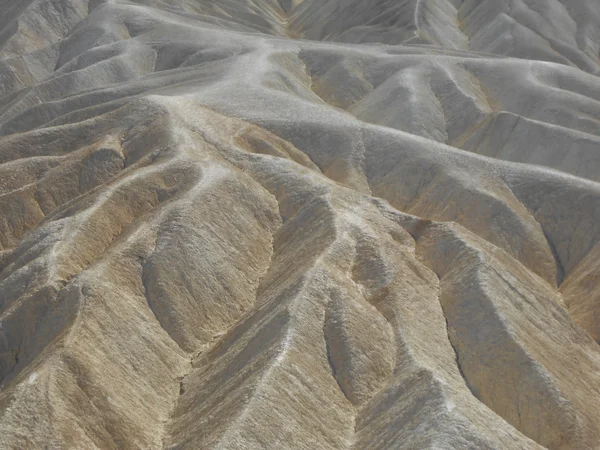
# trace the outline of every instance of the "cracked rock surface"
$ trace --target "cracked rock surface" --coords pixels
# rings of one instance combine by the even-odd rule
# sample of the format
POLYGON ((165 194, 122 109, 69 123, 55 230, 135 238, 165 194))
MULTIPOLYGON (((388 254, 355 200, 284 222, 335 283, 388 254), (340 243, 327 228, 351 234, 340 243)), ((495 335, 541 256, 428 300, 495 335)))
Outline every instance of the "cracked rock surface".
POLYGON ((561 449, 600 449, 600 2, 587 0, 0 0, 0 449, 561 449))

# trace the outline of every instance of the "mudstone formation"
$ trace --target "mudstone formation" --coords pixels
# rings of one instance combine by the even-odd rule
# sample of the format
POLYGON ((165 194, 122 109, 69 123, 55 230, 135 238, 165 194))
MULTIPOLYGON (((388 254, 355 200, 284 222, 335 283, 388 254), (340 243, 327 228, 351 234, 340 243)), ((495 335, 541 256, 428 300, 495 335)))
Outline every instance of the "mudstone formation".
POLYGON ((598 449, 600 438, 600 2, 590 0, 0 0, 0 449, 598 449))

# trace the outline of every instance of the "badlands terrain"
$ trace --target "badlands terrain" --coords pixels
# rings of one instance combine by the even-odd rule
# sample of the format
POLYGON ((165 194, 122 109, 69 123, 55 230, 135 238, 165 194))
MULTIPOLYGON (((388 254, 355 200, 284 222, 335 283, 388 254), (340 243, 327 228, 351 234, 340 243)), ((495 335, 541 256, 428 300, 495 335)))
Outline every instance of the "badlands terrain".
POLYGON ((599 449, 600 442, 600 1, 591 0, 0 0, 0 449, 599 449))

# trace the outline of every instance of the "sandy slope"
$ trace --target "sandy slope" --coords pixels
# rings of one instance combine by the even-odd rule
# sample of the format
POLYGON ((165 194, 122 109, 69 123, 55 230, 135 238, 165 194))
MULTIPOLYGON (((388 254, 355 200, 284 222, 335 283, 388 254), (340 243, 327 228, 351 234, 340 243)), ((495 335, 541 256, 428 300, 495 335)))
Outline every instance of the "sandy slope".
POLYGON ((328 449, 523 448, 577 449, 600 448, 600 80, 600 5, 594 0, 147 0, 143 1, 3 0, 0 7, 0 448, 328 449))

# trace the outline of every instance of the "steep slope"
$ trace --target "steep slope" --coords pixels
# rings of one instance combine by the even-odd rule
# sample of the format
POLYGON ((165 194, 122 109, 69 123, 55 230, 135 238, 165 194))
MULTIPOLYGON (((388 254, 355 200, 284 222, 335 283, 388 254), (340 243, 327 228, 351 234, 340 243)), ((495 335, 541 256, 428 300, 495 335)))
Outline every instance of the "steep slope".
POLYGON ((260 0, 102 1, 4 1, 0 30, 0 448, 355 448, 526 448, 575 449, 600 448, 600 357, 598 317, 600 313, 600 148, 599 9, 592 0, 542 2, 421 0, 414 1, 260 0))

